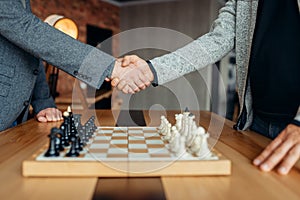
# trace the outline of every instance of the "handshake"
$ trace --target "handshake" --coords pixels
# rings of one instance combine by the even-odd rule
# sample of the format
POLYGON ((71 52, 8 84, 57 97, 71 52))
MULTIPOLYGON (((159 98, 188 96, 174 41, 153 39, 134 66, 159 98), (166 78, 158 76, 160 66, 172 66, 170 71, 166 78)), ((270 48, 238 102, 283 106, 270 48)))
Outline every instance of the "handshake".
POLYGON ((154 75, 147 62, 144 60, 135 55, 129 55, 122 58, 117 59, 114 66, 111 76, 111 77, 105 79, 107 82, 111 81, 111 85, 126 94, 133 94, 140 91, 146 89, 149 85, 150 87, 151 83, 154 79, 154 75))

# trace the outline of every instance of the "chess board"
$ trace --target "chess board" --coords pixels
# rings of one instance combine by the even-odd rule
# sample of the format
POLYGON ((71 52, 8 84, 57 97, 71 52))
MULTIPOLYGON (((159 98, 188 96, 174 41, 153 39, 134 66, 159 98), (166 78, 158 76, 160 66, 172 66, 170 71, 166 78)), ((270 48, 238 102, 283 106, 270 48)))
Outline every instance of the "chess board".
POLYGON ((212 175, 230 175, 231 171, 231 162, 215 150, 212 150, 213 155, 205 159, 190 155, 185 154, 181 155, 176 155, 169 150, 168 143, 162 139, 162 136, 158 134, 157 127, 98 127, 93 136, 84 148, 79 157, 66 157, 67 148, 57 157, 44 157, 48 145, 46 145, 28 159, 23 162, 22 170, 24 176, 47 177, 51 176, 62 177, 134 177, 169 176, 189 176, 212 175))

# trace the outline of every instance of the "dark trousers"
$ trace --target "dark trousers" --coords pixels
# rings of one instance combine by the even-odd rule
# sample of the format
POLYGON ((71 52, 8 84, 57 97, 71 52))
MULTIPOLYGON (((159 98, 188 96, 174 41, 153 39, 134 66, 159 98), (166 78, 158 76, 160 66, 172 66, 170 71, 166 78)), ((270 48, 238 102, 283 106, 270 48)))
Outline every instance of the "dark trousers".
POLYGON ((272 122, 264 120, 256 115, 254 113, 254 117, 253 122, 250 128, 252 130, 260 134, 272 139, 276 138, 280 133, 283 129, 285 129, 288 124, 286 122, 282 123, 278 122, 272 122))

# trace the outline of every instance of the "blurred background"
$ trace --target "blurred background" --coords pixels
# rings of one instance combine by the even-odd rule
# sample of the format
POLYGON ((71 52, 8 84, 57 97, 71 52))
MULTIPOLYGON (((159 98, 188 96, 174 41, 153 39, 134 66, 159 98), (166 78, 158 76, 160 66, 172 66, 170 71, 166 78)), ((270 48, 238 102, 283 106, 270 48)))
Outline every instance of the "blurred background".
MULTIPOLYGON (((147 27, 160 27, 177 31, 195 39, 209 31, 212 23, 218 14, 218 10, 225 4, 225 0, 53 0, 49 1, 41 0, 31 0, 31 4, 33 13, 43 20, 50 16, 60 16, 57 21, 64 19, 70 19, 77 27, 78 35, 75 37, 82 42, 95 46, 101 45, 101 49, 116 57, 121 56, 120 52, 124 52, 124 49, 134 41, 130 40, 123 40, 118 37, 113 37, 122 32, 136 28, 147 27)), ((235 92, 235 57, 234 52, 232 52, 219 62, 210 67, 194 72, 160 87, 152 88, 132 96, 124 95, 112 90, 109 83, 104 83, 100 89, 96 91, 83 83, 76 83, 83 95, 87 97, 75 99, 74 105, 79 109, 86 109, 86 107, 94 107, 97 109, 129 109, 134 110, 157 109, 175 110, 184 107, 188 107, 192 110, 194 109, 209 110, 234 120, 236 119, 238 111, 238 105, 235 92), (180 102, 176 97, 179 90, 182 95, 186 96, 184 102, 180 102), (192 86, 187 88, 186 80, 192 86), (175 93, 169 88, 177 88, 175 93)), ((75 79, 61 71, 54 70, 52 66, 46 66, 49 84, 53 96, 59 108, 64 109, 72 103, 72 95, 75 79)), ((145 59, 150 59, 164 54, 169 52, 156 49, 138 49, 127 53, 136 54, 145 59)))

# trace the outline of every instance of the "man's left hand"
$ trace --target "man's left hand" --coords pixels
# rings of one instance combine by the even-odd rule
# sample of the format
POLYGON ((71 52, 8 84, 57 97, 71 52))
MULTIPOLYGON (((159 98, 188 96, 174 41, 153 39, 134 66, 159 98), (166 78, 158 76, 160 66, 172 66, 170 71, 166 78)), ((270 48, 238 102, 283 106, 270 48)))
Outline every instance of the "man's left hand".
POLYGON ((272 141, 258 157, 254 159, 253 164, 259 167, 263 171, 270 171, 278 165, 277 172, 283 175, 288 174, 290 170, 295 164, 298 160, 300 156, 300 127, 293 124, 290 124, 272 141))
POLYGON ((62 116, 62 112, 56 108, 47 108, 45 109, 40 111, 36 116, 37 120, 40 122, 47 122, 58 121, 63 120, 62 116))

